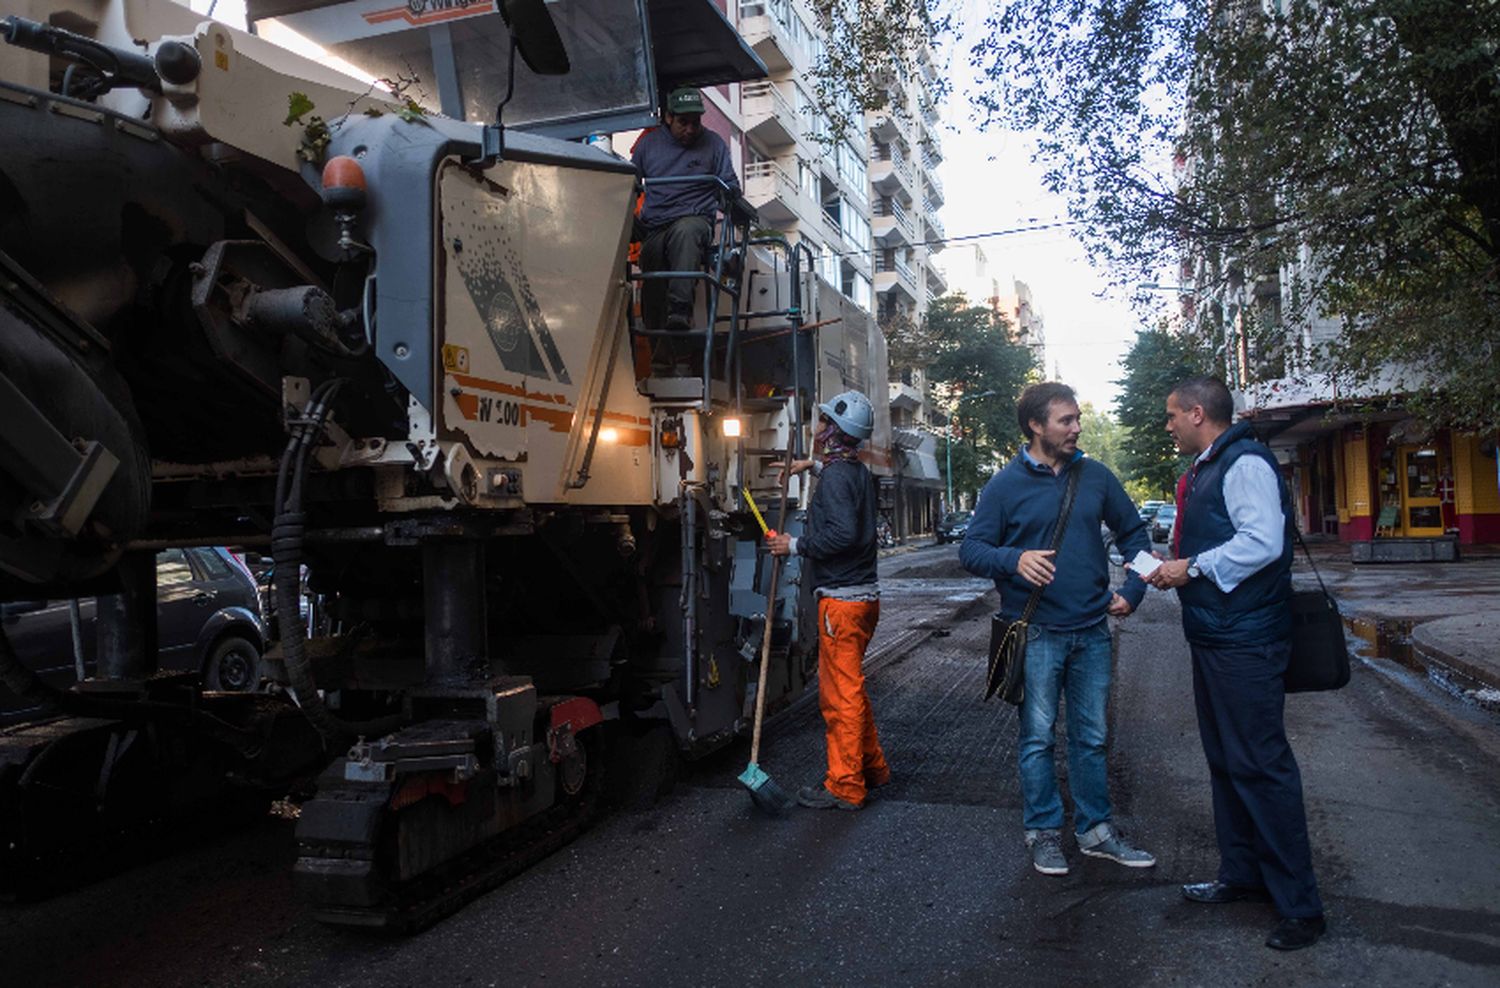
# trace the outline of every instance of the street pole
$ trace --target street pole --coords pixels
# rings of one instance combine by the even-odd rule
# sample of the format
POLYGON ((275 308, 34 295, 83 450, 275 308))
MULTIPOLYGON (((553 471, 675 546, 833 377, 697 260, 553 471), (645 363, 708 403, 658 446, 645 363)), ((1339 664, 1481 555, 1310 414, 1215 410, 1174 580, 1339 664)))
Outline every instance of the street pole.
POLYGON ((952 417, 950 414, 946 432, 946 458, 947 492, 945 511, 950 512, 954 511, 953 502, 953 489, 952 466, 951 457, 953 424, 952 417))
POLYGON ((946 432, 947 502, 945 509, 947 513, 956 510, 953 491, 952 462, 952 443, 954 424, 958 407, 965 401, 990 397, 996 394, 992 389, 977 394, 961 396, 954 402, 953 411, 948 417, 946 432))

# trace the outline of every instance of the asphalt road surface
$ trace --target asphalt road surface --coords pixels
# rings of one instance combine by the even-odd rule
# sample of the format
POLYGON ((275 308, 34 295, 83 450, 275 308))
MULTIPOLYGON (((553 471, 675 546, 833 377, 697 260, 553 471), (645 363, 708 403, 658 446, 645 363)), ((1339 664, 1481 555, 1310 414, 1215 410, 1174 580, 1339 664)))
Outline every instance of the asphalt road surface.
MULTIPOLYGON (((1111 775, 1117 824, 1160 860, 1142 872, 1079 856, 1070 838, 1071 875, 1053 879, 1034 873, 1021 843, 1013 708, 978 700, 991 594, 959 570, 952 547, 926 549, 883 560, 882 628, 872 651, 868 684, 895 778, 862 813, 799 811, 780 821, 759 817, 734 779, 746 759, 743 745, 693 769, 670 796, 647 811, 614 814, 562 851, 421 935, 393 942, 318 927, 291 894, 292 822, 284 817, 213 839, 46 903, 0 907, 0 981, 5 984, 240 985, 1074 985, 1495 985, 1500 977, 1500 720, 1424 687, 1392 662, 1362 662, 1344 691, 1290 698, 1287 721, 1304 776, 1314 852, 1331 931, 1312 949, 1285 955, 1262 946, 1275 918, 1266 904, 1194 905, 1179 898, 1179 883, 1213 878, 1216 866, 1205 769, 1195 729, 1188 658, 1174 597, 1155 593, 1119 629, 1112 717, 1111 775)), ((821 775, 821 723, 814 703, 802 703, 773 722, 762 764, 787 789, 821 775)))

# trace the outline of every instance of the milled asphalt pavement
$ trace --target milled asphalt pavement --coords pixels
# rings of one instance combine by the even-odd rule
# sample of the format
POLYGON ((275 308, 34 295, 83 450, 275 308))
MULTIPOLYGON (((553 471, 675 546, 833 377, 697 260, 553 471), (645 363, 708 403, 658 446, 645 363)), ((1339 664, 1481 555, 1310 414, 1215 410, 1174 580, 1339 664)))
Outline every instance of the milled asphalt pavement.
MULTIPOLYGON (((1061 878, 1036 875, 1021 844, 1014 707, 978 699, 993 592, 959 570, 952 547, 890 554, 882 562, 883 608, 866 675, 894 778, 861 813, 798 811, 776 821, 757 814, 736 778, 748 750, 740 744, 690 769, 673 794, 649 810, 613 813, 569 846, 417 937, 385 941, 316 925, 291 888, 291 820, 283 818, 178 853, 45 903, 0 907, 0 982, 20 984, 425 986, 484 985, 798 986, 803 985, 1351 985, 1495 985, 1500 968, 1500 718, 1399 657, 1361 656, 1345 690, 1288 698, 1287 729, 1302 769, 1312 846, 1331 930, 1313 949, 1285 955, 1261 945, 1276 918, 1267 904, 1203 906, 1183 901, 1177 886, 1213 877, 1216 861, 1206 770, 1196 730, 1188 655, 1174 593, 1151 592, 1136 615, 1116 623, 1117 658, 1110 710, 1110 781, 1116 824, 1159 859, 1155 869, 1135 870, 1080 856, 1070 835, 1064 841, 1073 872, 1061 878)), ((760 763, 788 789, 817 779, 822 761, 822 723, 812 698, 772 720, 760 763)), ((1403 598, 1383 582, 1397 566, 1330 574, 1324 575, 1350 614, 1403 598)), ((1462 570, 1445 591, 1436 572, 1404 575, 1429 598, 1463 600, 1482 568, 1462 570)), ((1409 609, 1385 620, 1462 617, 1465 612, 1409 609)))

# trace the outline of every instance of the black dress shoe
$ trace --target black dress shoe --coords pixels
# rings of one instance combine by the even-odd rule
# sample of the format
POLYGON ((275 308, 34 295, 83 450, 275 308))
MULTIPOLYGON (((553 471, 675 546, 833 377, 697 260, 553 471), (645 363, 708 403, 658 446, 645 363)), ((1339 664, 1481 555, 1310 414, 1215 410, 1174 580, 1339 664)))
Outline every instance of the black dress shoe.
POLYGON ((1296 950, 1310 946, 1315 943, 1326 930, 1326 923, 1323 916, 1306 918, 1284 918, 1272 932, 1266 941, 1266 946, 1280 950, 1296 950))
POLYGON ((1221 904, 1244 900, 1268 901, 1269 897, 1268 892, 1262 887, 1228 885, 1217 881, 1203 883, 1181 885, 1181 891, 1184 898, 1194 902, 1213 904, 1221 904))

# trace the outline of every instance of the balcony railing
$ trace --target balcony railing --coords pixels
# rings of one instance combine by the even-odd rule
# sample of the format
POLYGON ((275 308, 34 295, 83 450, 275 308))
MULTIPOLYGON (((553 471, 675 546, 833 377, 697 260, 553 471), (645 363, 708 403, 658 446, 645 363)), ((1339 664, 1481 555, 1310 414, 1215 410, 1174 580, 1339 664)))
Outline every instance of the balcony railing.
POLYGON ((747 130, 771 146, 793 143, 801 134, 800 119, 790 103, 775 84, 767 80, 742 84, 742 108, 747 130))
POLYGON ((869 166, 870 183, 880 192, 887 194, 893 190, 892 177, 898 183, 905 186, 909 195, 913 190, 914 176, 910 162, 897 145, 886 145, 884 150, 877 148, 869 166))
POLYGON ((888 259, 883 255, 876 255, 875 274, 894 274, 908 289, 915 298, 916 280, 914 274, 908 264, 899 258, 888 259))
POLYGON ((937 174, 933 171, 927 171, 925 175, 928 188, 928 194, 927 199, 929 203, 934 202, 940 206, 944 201, 944 186, 937 174))
POLYGON ((750 44, 771 71, 785 71, 795 68, 801 52, 794 40, 792 30, 792 19, 795 15, 788 0, 743 0, 739 5, 739 29, 745 41, 750 44))
MULTIPOLYGON (((903 206, 899 200, 893 197, 879 199, 874 205, 872 211, 873 218, 877 220, 887 218, 891 219, 894 223, 906 236, 907 241, 916 240, 916 231, 915 224, 911 216, 903 206)), ((876 237, 889 230, 881 231, 881 224, 875 223, 876 237)))
POLYGON ((801 190, 797 182, 776 161, 764 160, 747 163, 745 167, 746 183, 746 197, 757 209, 763 218, 771 222, 784 222, 800 219, 803 210, 801 190))
POLYGON ((934 210, 927 210, 924 216, 924 221, 926 225, 928 234, 926 238, 929 242, 928 246, 931 251, 935 252, 942 249, 944 245, 942 241, 946 240, 946 232, 944 224, 934 210))

